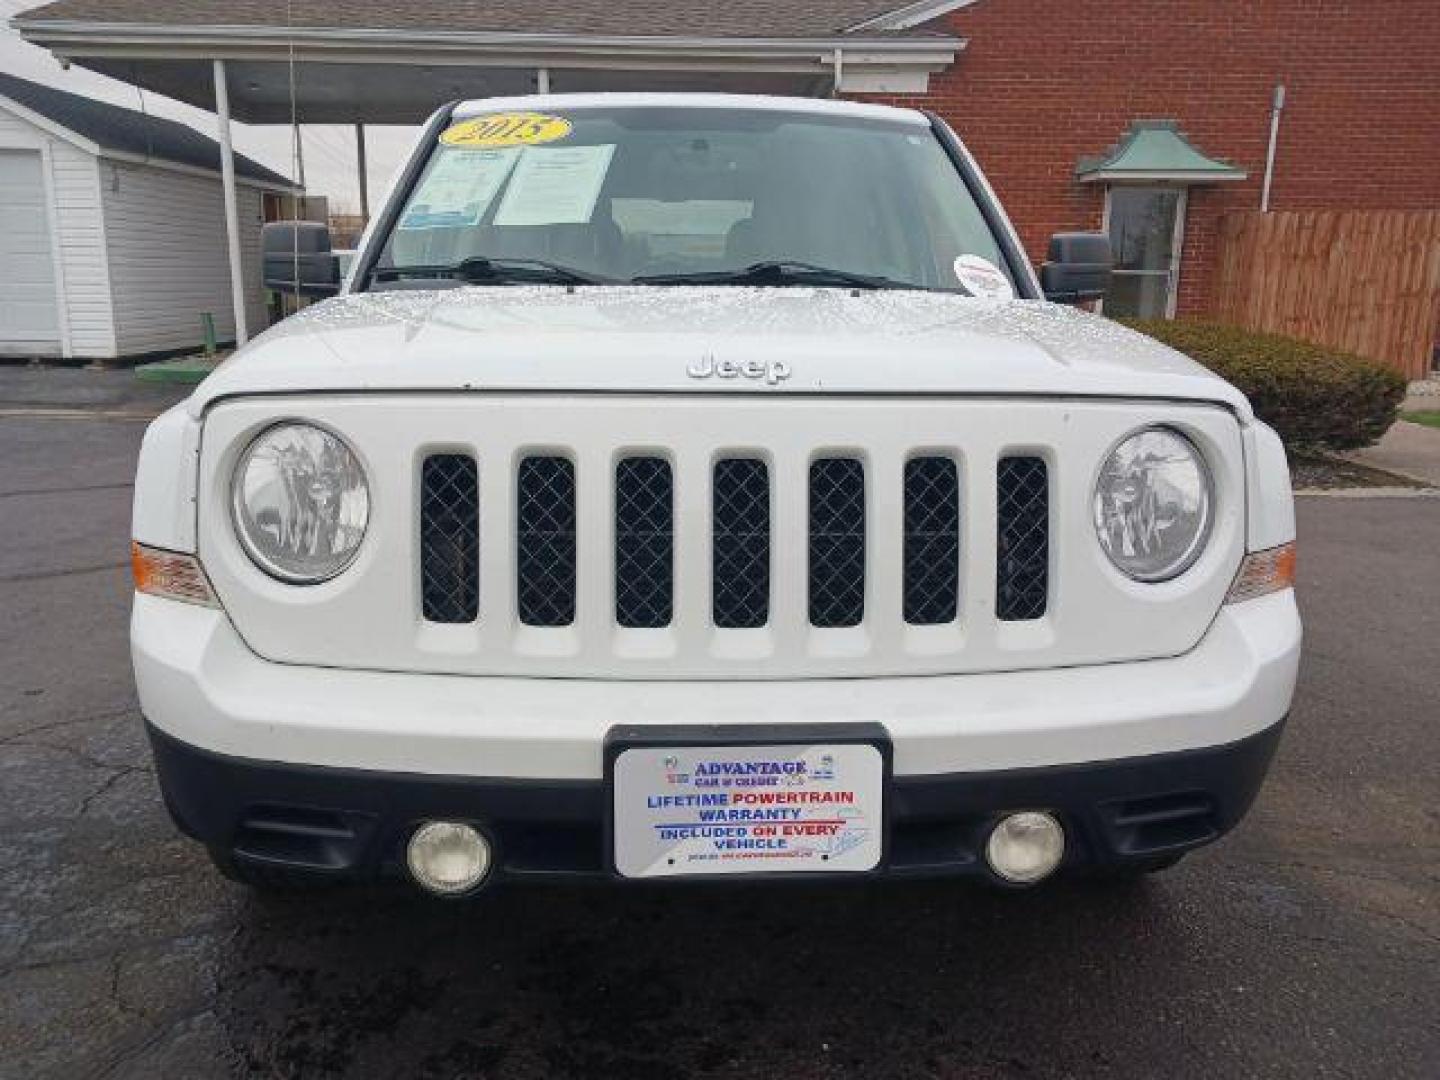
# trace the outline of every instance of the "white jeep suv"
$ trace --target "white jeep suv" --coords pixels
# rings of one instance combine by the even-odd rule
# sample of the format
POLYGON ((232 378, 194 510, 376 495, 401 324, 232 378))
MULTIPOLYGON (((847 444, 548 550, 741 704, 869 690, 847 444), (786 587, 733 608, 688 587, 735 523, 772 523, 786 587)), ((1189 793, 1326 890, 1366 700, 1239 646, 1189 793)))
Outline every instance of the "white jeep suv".
POLYGON ((324 229, 286 223, 270 229, 267 280, 306 292, 338 291, 245 346, 145 435, 135 492, 133 659, 162 789, 174 818, 231 876, 257 885, 406 875, 432 893, 459 897, 500 879, 963 874, 1023 886, 1061 869, 1139 872, 1163 867, 1235 826, 1257 793, 1290 706, 1302 633, 1293 596, 1294 518, 1284 450, 1239 392, 1179 353, 1070 304, 1100 297, 1110 274, 1108 244, 1095 234, 1059 234, 1037 276, 976 165, 942 121, 921 112, 839 102, 720 96, 595 94, 463 102, 433 116, 339 290, 324 229))

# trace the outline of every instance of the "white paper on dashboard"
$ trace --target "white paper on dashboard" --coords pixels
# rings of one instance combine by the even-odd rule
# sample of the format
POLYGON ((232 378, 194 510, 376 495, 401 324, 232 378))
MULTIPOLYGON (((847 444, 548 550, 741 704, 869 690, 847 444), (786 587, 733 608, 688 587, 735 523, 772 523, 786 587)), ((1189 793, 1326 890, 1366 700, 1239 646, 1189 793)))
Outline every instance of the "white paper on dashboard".
POLYGON ((494 225, 511 227, 587 223, 591 217, 615 150, 614 144, 579 147, 527 147, 514 173, 494 219, 494 225))
POLYGON ((480 221, 519 159, 521 147, 488 150, 447 150, 441 154, 422 181, 398 227, 402 229, 420 229, 474 226, 480 221))

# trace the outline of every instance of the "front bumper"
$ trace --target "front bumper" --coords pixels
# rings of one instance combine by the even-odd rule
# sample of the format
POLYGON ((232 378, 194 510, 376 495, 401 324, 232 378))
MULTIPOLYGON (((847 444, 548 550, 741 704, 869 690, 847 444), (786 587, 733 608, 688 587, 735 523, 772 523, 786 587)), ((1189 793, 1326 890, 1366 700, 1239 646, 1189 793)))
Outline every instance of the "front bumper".
POLYGON ((1290 591, 1223 608, 1197 647, 1175 658, 1070 668, 944 676, 756 681, 643 681, 429 675, 298 666, 264 661, 247 648, 223 612, 137 594, 130 633, 141 709, 158 730, 198 748, 238 758, 386 772, 541 780, 599 780, 603 775, 603 739, 616 726, 848 723, 881 724, 893 744, 896 776, 989 772, 1140 757, 1236 742, 1270 727, 1288 713, 1296 677, 1302 631, 1290 591))
MULTIPOLYGON (((613 878, 605 843, 606 789, 604 781, 528 781, 393 773, 260 762, 210 753, 172 739, 151 726, 150 735, 166 805, 182 830, 245 865, 349 880, 403 875, 404 846, 415 826, 428 819, 468 821, 485 831, 495 852, 497 878, 613 878)), ((1244 816, 1259 789, 1284 726, 1278 723, 1258 734, 1229 745, 1118 761, 983 773, 892 777, 887 794, 889 832, 879 873, 895 876, 987 875, 981 854, 991 826, 1006 812, 1042 808, 1058 816, 1067 834, 1064 869, 1126 867, 1167 859, 1219 838, 1244 816)))
POLYGON ((1201 643, 1182 657, 1080 668, 954 676, 755 682, 646 682, 441 676, 299 667, 262 660, 245 646, 222 611, 136 596, 131 642, 141 704, 150 724, 162 786, 173 814, 187 832, 238 857, 363 878, 395 870, 402 841, 419 819, 454 818, 481 823, 497 842, 500 875, 606 874, 604 744, 611 729, 747 723, 798 733, 814 722, 863 724, 883 729, 891 751, 890 834, 884 870, 900 873, 979 871, 979 846, 997 814, 1016 809, 1052 809, 1065 820, 1071 865, 1154 861, 1217 838, 1241 818, 1257 791, 1290 708, 1302 635, 1293 596, 1289 591, 1223 608, 1201 643))

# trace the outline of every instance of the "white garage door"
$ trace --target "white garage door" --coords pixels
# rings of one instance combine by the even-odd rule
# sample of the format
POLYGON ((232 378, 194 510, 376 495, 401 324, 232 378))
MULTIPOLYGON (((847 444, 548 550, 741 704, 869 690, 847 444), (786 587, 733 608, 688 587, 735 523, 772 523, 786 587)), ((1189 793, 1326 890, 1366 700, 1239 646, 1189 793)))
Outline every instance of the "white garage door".
POLYGON ((40 154, 34 151, 0 150, 0 353, 45 355, 59 353, 60 339, 57 302, 40 154))

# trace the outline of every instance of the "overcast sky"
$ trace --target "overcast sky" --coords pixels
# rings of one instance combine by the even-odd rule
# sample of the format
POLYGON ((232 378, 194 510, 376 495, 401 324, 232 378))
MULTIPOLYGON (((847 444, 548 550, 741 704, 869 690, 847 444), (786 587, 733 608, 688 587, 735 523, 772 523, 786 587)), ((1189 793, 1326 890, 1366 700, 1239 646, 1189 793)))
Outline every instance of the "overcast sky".
MULTIPOLYGON (((73 65, 65 71, 49 52, 24 42, 7 21, 18 12, 38 5, 43 0, 0 0, 0 71, 137 110, 141 109, 140 89, 73 65)), ((332 212, 358 212, 359 203, 354 134, 350 126, 303 125, 302 138, 308 193, 328 196, 332 212)), ((376 208, 394 172, 410 147, 414 128, 376 125, 365 128, 372 211, 376 208)), ((290 129, 286 126, 234 124, 231 131, 236 150, 285 175, 294 176, 290 129)), ((218 136, 215 115, 147 91, 143 93, 145 111, 185 123, 213 138, 218 136)))

